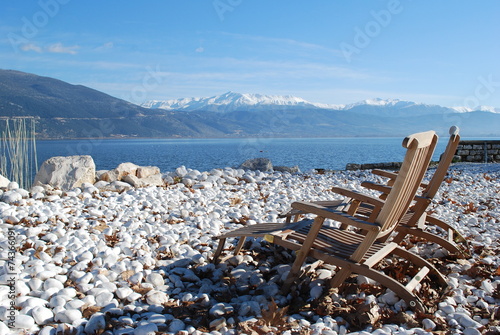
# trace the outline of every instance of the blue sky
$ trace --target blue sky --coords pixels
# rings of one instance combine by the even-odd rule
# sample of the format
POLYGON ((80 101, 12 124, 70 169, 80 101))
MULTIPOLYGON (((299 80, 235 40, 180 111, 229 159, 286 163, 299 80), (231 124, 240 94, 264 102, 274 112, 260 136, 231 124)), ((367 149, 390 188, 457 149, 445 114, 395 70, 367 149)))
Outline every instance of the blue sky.
POLYGON ((398 99, 433 104, 474 107, 478 105, 500 107, 500 23, 500 2, 495 0, 476 1, 394 0, 371 1, 225 0, 155 0, 135 1, 57 0, 17 1, 11 0, 0 3, 0 68, 24 71, 90 87, 135 103, 141 103, 146 100, 212 96, 229 91, 278 95, 295 95, 315 103, 345 104, 373 98, 398 99))

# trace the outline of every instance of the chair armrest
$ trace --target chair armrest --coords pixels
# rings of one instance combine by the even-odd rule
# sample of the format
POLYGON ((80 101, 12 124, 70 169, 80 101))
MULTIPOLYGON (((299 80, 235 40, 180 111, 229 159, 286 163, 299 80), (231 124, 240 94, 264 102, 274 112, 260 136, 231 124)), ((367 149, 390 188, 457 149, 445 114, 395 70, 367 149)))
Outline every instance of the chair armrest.
POLYGON ((397 177, 397 173, 384 170, 376 169, 375 169, 371 171, 373 174, 388 178, 393 179, 394 179, 397 177))
POLYGON ((375 206, 383 206, 384 203, 383 200, 357 192, 353 191, 349 189, 338 187, 334 187, 333 186, 332 191, 338 194, 342 195, 346 197, 352 198, 361 202, 371 204, 375 206))
MULTIPOLYGON (((373 174, 388 178, 392 180, 393 182, 396 178, 398 173, 394 172, 387 171, 385 170, 375 169, 371 171, 373 174)), ((419 185, 424 188, 427 187, 428 184, 425 182, 423 182, 419 185)))
POLYGON ((352 226, 359 228, 363 230, 370 231, 378 232, 382 229, 378 224, 365 221, 355 217, 349 215, 343 212, 337 210, 331 209, 325 207, 314 203, 306 202, 292 202, 292 208, 304 211, 325 218, 331 219, 347 225, 352 226))
POLYGON ((361 186, 366 188, 369 189, 378 191, 382 193, 387 194, 391 191, 392 187, 385 185, 376 183, 369 181, 363 181, 361 184, 361 186))

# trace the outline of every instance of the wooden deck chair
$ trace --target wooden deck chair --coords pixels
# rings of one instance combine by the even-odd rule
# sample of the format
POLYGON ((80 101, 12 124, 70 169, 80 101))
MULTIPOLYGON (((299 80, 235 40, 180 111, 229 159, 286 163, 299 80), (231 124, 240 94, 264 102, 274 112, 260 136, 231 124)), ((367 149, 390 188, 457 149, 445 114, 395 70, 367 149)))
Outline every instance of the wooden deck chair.
MULTIPOLYGON (((437 141, 437 135, 432 131, 410 135, 402 142, 407 151, 402 167, 385 201, 369 197, 371 202, 378 205, 380 209, 374 219, 363 220, 352 216, 347 213, 322 206, 316 203, 294 202, 292 208, 316 215, 315 219, 279 224, 259 224, 247 227, 219 236, 220 242, 213 259, 216 263, 222 251, 225 240, 229 237, 262 234, 268 241, 296 251, 296 257, 282 291, 286 292, 296 279, 306 258, 310 256, 341 268, 332 279, 330 285, 337 288, 352 273, 361 274, 376 281, 393 291, 411 307, 420 311, 425 311, 423 303, 413 292, 421 281, 430 273, 435 275, 441 285, 446 286, 446 280, 430 263, 418 256, 400 247, 395 242, 383 243, 384 238, 392 232, 408 209, 422 180, 429 163, 437 141), (404 284, 374 268, 384 259, 394 255, 405 258, 420 269, 414 277, 404 284), (342 223, 339 229, 323 225, 326 218, 342 223), (357 227, 362 233, 351 231, 343 227, 357 227)), ((241 238, 235 252, 239 252, 243 243, 241 238)))
MULTIPOLYGON (((443 221, 437 218, 427 214, 428 207, 446 176, 449 167, 452 161, 460 140, 458 127, 452 126, 449 131, 450 136, 445 150, 441 156, 438 166, 429 182, 421 184, 422 191, 415 198, 414 204, 404 216, 396 228, 396 234, 390 237, 391 241, 401 243, 407 235, 412 235, 437 244, 461 258, 470 258, 468 241, 461 235, 459 231, 443 221), (444 237, 429 231, 430 226, 437 226, 446 236, 444 237)), ((352 191, 337 187, 333 191, 346 197, 344 200, 315 202, 325 207, 343 210, 351 215, 369 217, 377 214, 380 207, 366 200, 352 199, 352 191)), ((367 188, 382 192, 381 199, 386 198, 397 176, 398 173, 375 169, 373 173, 390 179, 385 185, 364 181, 361 185, 367 188)), ((293 209, 281 216, 287 218, 287 222, 300 220, 300 215, 306 214, 298 209, 293 209)))
MULTIPOLYGON (((450 137, 446 148, 441 157, 438 165, 429 182, 421 184, 422 190, 421 196, 416 198, 415 205, 411 207, 396 229, 397 234, 390 239, 393 241, 399 243, 408 235, 412 235, 437 244, 459 257, 466 258, 470 257, 469 252, 470 249, 467 241, 458 230, 445 222, 437 218, 427 214, 428 206, 436 194, 446 175, 454 156, 460 140, 459 128, 454 126, 449 129, 450 137), (437 226, 443 233, 447 233, 445 237, 441 236, 429 231, 430 226, 437 226)), ((362 182, 362 186, 382 192, 382 198, 386 197, 389 191, 388 186, 393 185, 397 173, 377 169, 372 171, 375 174, 385 177, 389 179, 386 185, 382 185, 370 182, 362 182)))

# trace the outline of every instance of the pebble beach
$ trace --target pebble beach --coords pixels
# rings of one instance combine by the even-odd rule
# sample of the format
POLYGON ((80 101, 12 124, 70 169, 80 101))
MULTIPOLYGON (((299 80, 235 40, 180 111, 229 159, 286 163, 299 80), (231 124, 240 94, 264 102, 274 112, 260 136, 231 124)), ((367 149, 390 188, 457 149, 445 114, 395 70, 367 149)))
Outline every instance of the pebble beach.
MULTIPOLYGON (((340 199, 331 189, 339 186, 374 195, 360 186, 361 180, 384 181, 368 171, 336 171, 319 174, 312 171, 301 173, 247 171, 233 168, 217 169, 204 172, 182 167, 164 174, 164 180, 172 181, 167 186, 134 188, 120 192, 101 190, 91 183, 65 192, 55 190, 51 192, 24 190, 13 186, 0 192, 0 334, 131 334, 135 335, 156 334, 314 334, 335 335, 354 334, 401 335, 446 333, 471 335, 500 334, 500 164, 455 164, 450 167, 448 176, 430 206, 433 215, 455 227, 467 238, 470 248, 470 259, 457 259, 436 245, 414 241, 407 241, 409 249, 436 263, 448 279, 449 288, 429 303, 432 311, 424 315, 414 313, 392 292, 382 289, 376 292, 357 290, 328 294, 327 282, 336 269, 309 259, 305 267, 306 278, 301 278, 296 294, 281 295, 280 288, 293 261, 293 253, 276 247, 260 239, 249 241, 241 254, 215 265, 210 262, 218 242, 214 237, 228 230, 261 222, 279 222, 278 215, 287 210, 292 202, 340 199), (370 318, 366 321, 350 309, 354 301, 358 306, 371 305, 370 318), (326 314, 321 307, 327 297, 338 308, 326 314)), ((228 248, 236 244, 237 239, 226 242, 228 248)), ((352 283, 363 283, 363 277, 352 283)))

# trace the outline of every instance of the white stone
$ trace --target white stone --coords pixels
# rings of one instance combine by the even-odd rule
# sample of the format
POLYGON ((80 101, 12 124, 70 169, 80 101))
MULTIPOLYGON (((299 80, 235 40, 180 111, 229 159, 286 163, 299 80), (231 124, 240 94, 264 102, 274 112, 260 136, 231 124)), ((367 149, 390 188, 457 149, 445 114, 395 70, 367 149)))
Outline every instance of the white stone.
POLYGON ((422 324, 423 328, 427 331, 431 331, 435 329, 436 325, 437 326, 435 322, 430 319, 426 318, 422 320, 422 324))
POLYGON ((36 185, 32 187, 30 191, 32 194, 39 193, 44 194, 45 192, 45 190, 42 186, 36 185))
POLYGON ((168 328, 169 332, 176 333, 182 330, 185 330, 185 326, 186 327, 184 322, 178 319, 173 319, 175 320, 172 320, 168 328))
POLYGON ((97 294, 95 298, 97 307, 98 306, 103 307, 110 303, 112 300, 114 296, 113 293, 109 292, 110 291, 103 290, 103 291, 97 294))
POLYGON ((53 157, 45 161, 41 166, 35 177, 34 185, 47 185, 67 191, 80 186, 86 182, 95 183, 95 164, 91 156, 85 155, 80 156, 66 156, 68 157, 59 156, 53 157))
POLYGON ((24 329, 30 329, 35 325, 35 321, 34 318, 28 315, 16 315, 14 325, 15 328, 24 329))
POLYGON ((139 166, 133 163, 127 162, 126 163, 122 163, 118 165, 115 169, 105 172, 100 175, 100 180, 106 181, 108 182, 121 181, 124 177, 128 175, 132 175, 135 176, 139 167, 139 166))
POLYGON ((56 314, 54 319, 57 321, 64 323, 72 324, 73 322, 82 318, 82 314, 80 310, 74 309, 70 309, 68 310, 64 310, 56 314))
POLYGON ((466 335, 481 335, 481 333, 478 329, 474 328, 466 328, 463 330, 463 334, 466 335))
POLYGON ((188 172, 185 166, 181 166, 177 168, 175 172, 176 172, 177 176, 182 177, 186 176, 188 173, 188 172))
POLYGON ((117 289, 116 292, 117 297, 121 299, 124 299, 134 292, 130 287, 121 287, 117 289))
POLYGON ((102 330, 106 327, 106 320, 103 313, 96 313, 91 316, 89 320, 85 326, 85 332, 88 334, 95 334, 102 330))
POLYGON ((154 290, 150 290, 146 295, 146 300, 148 304, 155 305, 161 305, 164 303, 168 302, 168 295, 165 293, 160 291, 154 290))
POLYGON ((219 330, 227 325, 226 320, 225 318, 219 318, 210 322, 209 326, 211 330, 212 329, 217 331, 219 330))
POLYGON ((44 290, 55 289, 59 290, 57 291, 64 289, 64 284, 59 281, 53 278, 48 278, 43 284, 44 290))
POLYGON ((8 183, 7 188, 8 191, 12 190, 16 190, 19 189, 19 184, 17 182, 13 181, 12 181, 8 183))
POLYGON ((479 328, 483 326, 478 322, 474 320, 468 315, 464 313, 454 313, 453 316, 453 318, 459 322, 459 324, 466 328, 479 328))
POLYGON ((33 309, 31 313, 37 325, 44 325, 52 321, 54 317, 54 314, 51 309, 45 307, 39 306, 38 306, 34 308, 33 309))
POLYGON ((156 333, 158 330, 158 328, 156 324, 154 323, 148 323, 150 324, 143 325, 136 328, 133 333, 135 335, 156 335, 156 333))
POLYGON ((10 182, 7 178, 1 175, 0 176, 0 188, 7 188, 10 182))
POLYGON ((50 326, 46 326, 42 328, 38 334, 39 335, 56 335, 56 329, 54 327, 50 326))
POLYGON ((387 292, 380 297, 380 300, 389 305, 393 305, 397 303, 400 299, 393 291, 387 290, 387 292))
POLYGON ((162 275, 158 273, 151 273, 146 276, 146 281, 147 283, 151 283, 154 287, 159 287, 165 284, 165 283, 164 279, 162 275))
POLYGON ((7 203, 11 204, 16 203, 22 200, 22 195, 15 191, 16 190, 10 190, 12 191, 7 191, 3 193, 1 200, 7 203))
MULTIPOLYGON (((136 172, 137 177, 143 179, 143 178, 147 178, 151 176, 158 175, 160 174, 160 170, 158 167, 154 166, 142 166, 137 168, 137 174, 136 172)), ((161 174, 160 177, 161 179, 161 174)))

